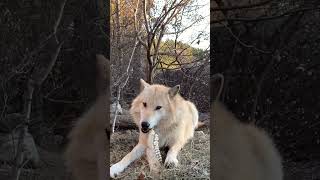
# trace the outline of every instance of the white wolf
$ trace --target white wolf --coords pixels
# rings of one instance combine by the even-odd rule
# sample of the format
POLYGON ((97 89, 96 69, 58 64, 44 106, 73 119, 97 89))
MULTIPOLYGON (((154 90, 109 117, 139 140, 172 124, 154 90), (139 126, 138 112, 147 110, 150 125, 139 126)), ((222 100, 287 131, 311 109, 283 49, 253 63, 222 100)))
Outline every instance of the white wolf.
POLYGON ((125 156, 121 161, 111 166, 110 171, 110 176, 113 178, 123 171, 132 162, 143 155, 147 146, 147 136, 150 129, 154 129, 159 136, 159 147, 167 146, 170 147, 165 160, 165 164, 167 167, 178 166, 178 161, 177 156, 179 152, 187 142, 194 135, 194 131, 197 126, 202 124, 198 123, 198 112, 194 104, 186 100, 179 95, 180 85, 171 88, 161 85, 155 84, 151 85, 140 79, 141 88, 141 92, 133 101, 130 109, 130 113, 132 116, 134 121, 139 128, 140 131, 138 144, 134 147, 132 151, 125 156))

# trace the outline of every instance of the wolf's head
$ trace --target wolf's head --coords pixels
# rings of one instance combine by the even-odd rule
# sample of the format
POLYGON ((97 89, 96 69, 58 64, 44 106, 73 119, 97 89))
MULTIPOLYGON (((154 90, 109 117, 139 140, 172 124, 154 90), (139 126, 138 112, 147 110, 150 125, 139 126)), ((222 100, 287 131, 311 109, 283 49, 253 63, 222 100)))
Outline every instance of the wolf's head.
POLYGON ((167 121, 172 114, 173 108, 174 108, 172 103, 174 99, 177 95, 180 89, 179 84, 171 88, 161 85, 156 85, 158 84, 151 85, 145 82, 144 80, 140 79, 140 86, 141 92, 139 96, 139 101, 137 105, 139 106, 140 118, 140 123, 139 127, 143 133, 147 133, 151 129, 155 128, 160 123, 169 123, 165 121, 167 121))

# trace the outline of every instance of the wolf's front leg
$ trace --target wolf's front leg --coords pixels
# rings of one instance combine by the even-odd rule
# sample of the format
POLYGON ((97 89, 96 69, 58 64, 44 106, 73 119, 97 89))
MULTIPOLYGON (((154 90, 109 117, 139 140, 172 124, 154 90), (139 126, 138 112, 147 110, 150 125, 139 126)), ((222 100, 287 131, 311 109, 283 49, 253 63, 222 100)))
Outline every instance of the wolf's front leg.
POLYGON ((171 147, 170 147, 165 160, 165 163, 164 163, 166 167, 176 167, 178 165, 178 161, 177 158, 178 154, 182 148, 184 146, 185 142, 177 142, 171 147))
POLYGON ((110 171, 110 177, 114 178, 122 172, 123 172, 126 167, 130 165, 129 164, 142 156, 145 151, 146 147, 144 144, 138 143, 133 149, 130 153, 129 153, 119 162, 111 166, 110 171))

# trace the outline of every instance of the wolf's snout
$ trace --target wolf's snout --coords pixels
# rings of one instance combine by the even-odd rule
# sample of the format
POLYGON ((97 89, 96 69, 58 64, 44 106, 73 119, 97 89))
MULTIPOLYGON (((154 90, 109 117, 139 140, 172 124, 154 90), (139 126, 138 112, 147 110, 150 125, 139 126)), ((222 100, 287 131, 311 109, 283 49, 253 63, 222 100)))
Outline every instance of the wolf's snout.
POLYGON ((150 124, 147 122, 142 122, 141 125, 142 128, 149 128, 150 124))
POLYGON ((150 129, 149 130, 150 124, 147 122, 142 122, 141 125, 141 130, 143 133, 147 133, 150 129))

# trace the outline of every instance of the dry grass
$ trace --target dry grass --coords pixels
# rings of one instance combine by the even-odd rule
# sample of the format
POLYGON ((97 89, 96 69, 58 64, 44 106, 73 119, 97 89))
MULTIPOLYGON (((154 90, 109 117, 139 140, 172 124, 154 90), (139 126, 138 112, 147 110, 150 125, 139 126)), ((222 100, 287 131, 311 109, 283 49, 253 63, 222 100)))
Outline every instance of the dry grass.
MULTIPOLYGON (((178 155, 179 165, 177 168, 171 169, 162 168, 161 179, 210 179, 210 149, 209 133, 208 129, 204 129, 201 131, 196 131, 193 140, 188 143, 182 150, 180 154, 178 155)), ((137 144, 138 136, 138 131, 133 131, 128 130, 124 131, 116 132, 112 135, 110 145, 110 164, 113 164, 121 160, 125 155, 131 151, 133 147, 137 144)), ((149 171, 149 167, 145 155, 142 158, 136 161, 129 166, 117 179, 126 179, 130 180, 137 179, 140 174, 143 173, 145 174, 145 179, 152 179, 149 171)), ((165 158, 164 152, 162 151, 163 158, 165 158)))

